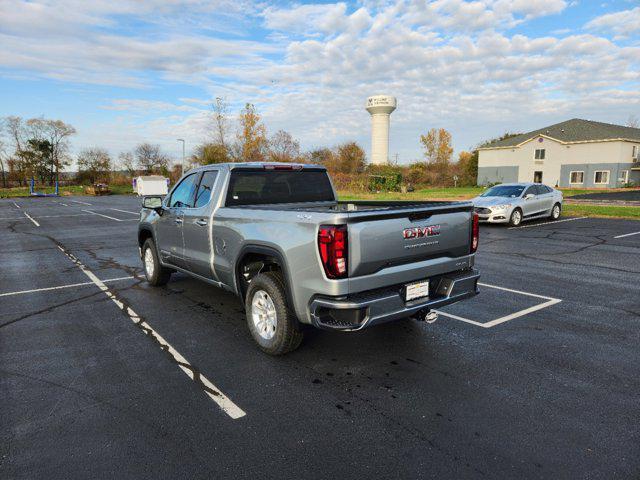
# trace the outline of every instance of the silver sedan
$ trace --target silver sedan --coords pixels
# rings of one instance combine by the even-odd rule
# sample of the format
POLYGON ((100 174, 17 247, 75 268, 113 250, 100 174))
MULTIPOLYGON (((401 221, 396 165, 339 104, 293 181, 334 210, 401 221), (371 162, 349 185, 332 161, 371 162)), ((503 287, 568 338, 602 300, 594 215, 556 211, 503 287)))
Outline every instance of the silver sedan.
POLYGON ((555 189, 542 184, 534 183, 511 183, 493 186, 472 200, 476 212, 479 216, 480 221, 492 223, 508 223, 513 226, 517 226, 523 221, 548 217, 554 220, 559 219, 562 209, 563 195, 561 191, 555 189))

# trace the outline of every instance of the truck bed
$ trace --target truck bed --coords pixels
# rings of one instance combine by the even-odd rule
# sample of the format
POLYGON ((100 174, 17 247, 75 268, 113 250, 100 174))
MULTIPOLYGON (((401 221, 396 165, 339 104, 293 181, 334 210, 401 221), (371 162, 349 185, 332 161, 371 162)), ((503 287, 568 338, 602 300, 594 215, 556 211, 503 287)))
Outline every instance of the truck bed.
POLYGON ((232 208, 245 208, 265 210, 315 212, 321 213, 342 212, 348 213, 353 212, 399 212, 408 210, 432 208, 439 210, 443 208, 449 209, 454 208, 461 211, 467 210, 471 210, 471 202, 449 201, 339 201, 337 202, 325 202, 318 204, 313 204, 305 203, 246 205, 231 207, 232 208))

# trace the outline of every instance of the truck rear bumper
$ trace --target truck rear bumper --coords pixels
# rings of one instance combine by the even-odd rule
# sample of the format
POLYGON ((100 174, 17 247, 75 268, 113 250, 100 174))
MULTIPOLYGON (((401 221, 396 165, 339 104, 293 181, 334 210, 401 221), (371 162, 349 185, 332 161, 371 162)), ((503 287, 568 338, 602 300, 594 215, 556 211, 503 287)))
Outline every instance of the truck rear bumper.
POLYGON ((480 276, 476 270, 471 269, 430 278, 429 296, 409 301, 404 301, 404 284, 339 297, 317 296, 312 299, 309 307, 312 324, 318 328, 334 330, 355 331, 382 323, 411 316, 421 311, 429 310, 451 304, 478 294, 477 282, 480 276))

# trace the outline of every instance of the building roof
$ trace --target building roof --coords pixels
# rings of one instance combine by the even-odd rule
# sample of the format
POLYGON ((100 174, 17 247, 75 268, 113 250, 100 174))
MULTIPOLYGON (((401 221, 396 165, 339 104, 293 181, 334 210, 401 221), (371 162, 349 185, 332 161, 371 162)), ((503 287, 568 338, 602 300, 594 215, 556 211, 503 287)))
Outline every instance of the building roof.
POLYGON ((509 138, 504 140, 496 141, 482 147, 483 148, 510 147, 517 146, 532 138, 542 135, 564 142, 578 142, 604 140, 622 139, 635 140, 640 142, 640 128, 635 128, 587 120, 575 118, 543 128, 509 138))

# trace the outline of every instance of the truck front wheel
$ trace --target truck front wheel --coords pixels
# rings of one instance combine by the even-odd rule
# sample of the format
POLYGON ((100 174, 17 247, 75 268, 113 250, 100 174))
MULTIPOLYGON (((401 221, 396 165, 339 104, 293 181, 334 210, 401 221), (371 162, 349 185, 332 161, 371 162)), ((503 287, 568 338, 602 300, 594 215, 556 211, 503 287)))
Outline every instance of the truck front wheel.
POLYGON ((294 313, 289 308, 283 279, 279 272, 267 272, 256 275, 250 282, 245 301, 245 306, 248 327, 254 340, 264 352, 273 355, 281 355, 294 350, 300 345, 303 336, 294 313))
POLYGON ((142 257, 146 280, 153 286, 161 286, 166 284, 169 280, 171 275, 171 271, 161 265, 158 256, 154 241, 149 237, 144 243, 142 249, 142 257))

